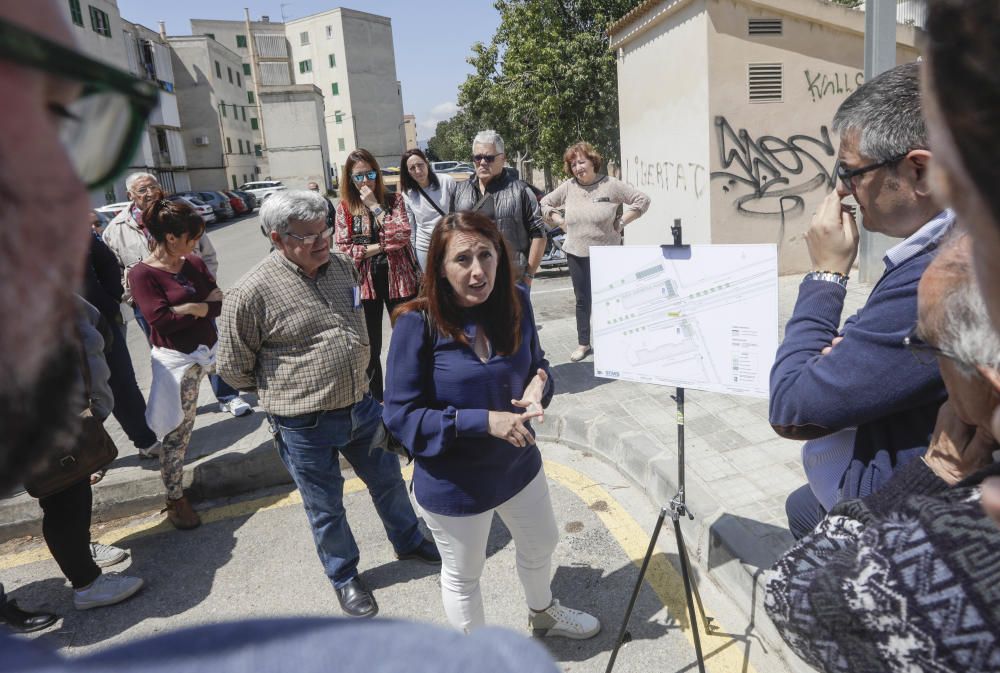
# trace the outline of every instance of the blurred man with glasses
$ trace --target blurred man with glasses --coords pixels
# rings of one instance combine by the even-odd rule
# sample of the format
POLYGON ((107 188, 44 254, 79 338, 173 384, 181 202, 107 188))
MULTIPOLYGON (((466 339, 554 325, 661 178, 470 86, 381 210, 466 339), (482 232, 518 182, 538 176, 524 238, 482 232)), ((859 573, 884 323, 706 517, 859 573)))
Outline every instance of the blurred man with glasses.
POLYGON ((367 487, 398 558, 410 558, 436 564, 441 562, 435 546, 421 534, 401 474, 398 457, 374 445, 385 439, 381 405, 369 394, 368 377, 369 345, 357 273, 353 260, 342 254, 330 254, 332 229, 327 222, 327 201, 316 192, 289 190, 270 195, 258 214, 275 249, 228 292, 219 321, 218 371, 229 383, 243 390, 257 390, 269 421, 279 455, 299 488, 321 561, 346 616, 371 617, 379 612, 374 596, 358 575, 360 553, 345 515, 340 454, 350 462, 367 487))
POLYGON ((838 501, 877 492, 894 470, 923 453, 931 434, 936 412, 946 395, 937 366, 922 367, 901 345, 917 317, 917 284, 936 252, 939 241, 955 220, 952 213, 937 206, 931 197, 927 174, 931 156, 921 113, 918 63, 897 66, 862 86, 840 105, 832 125, 840 135, 836 189, 822 201, 805 236, 813 267, 800 284, 798 299, 771 372, 770 423, 784 437, 806 440, 802 453, 808 483, 790 495, 785 503, 791 531, 798 539, 808 533, 838 501), (902 239, 884 255, 885 270, 862 310, 840 325, 848 280, 858 251, 859 238, 854 208, 842 202, 853 196, 867 230, 902 239))
POLYGON ((475 179, 459 183, 452 197, 449 212, 464 210, 478 211, 491 218, 497 225, 512 250, 516 279, 529 288, 544 254, 546 242, 546 234, 537 198, 525 182, 511 176, 505 169, 505 150, 503 138, 493 129, 479 132, 472 143, 473 161, 476 173, 475 179))

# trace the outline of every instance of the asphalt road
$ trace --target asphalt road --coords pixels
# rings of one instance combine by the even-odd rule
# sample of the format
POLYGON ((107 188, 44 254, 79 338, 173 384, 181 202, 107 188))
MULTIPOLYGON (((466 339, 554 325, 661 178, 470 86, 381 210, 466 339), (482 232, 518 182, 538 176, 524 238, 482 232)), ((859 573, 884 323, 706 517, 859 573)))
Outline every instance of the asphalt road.
MULTIPOLYGON (((131 559, 114 569, 143 577, 147 584, 136 597, 120 605, 78 613, 72 608, 72 592, 39 538, 18 539, 0 546, 0 579, 23 607, 53 611, 64 617, 56 626, 33 637, 72 657, 181 627, 256 617, 340 614, 336 598, 318 560, 298 494, 288 489, 255 493, 235 500, 199 504, 205 525, 193 532, 174 531, 158 511, 96 527, 93 538, 127 548, 131 559)), ((613 468, 591 455, 558 445, 543 445, 543 454, 562 537, 554 559, 553 593, 567 605, 595 613, 605 626, 598 636, 585 642, 551 638, 544 642, 565 671, 604 671, 659 508, 613 468)), ((668 520, 631 621, 632 641, 621 650, 615 671, 697 671, 676 559, 676 545, 668 520)), ((416 562, 397 562, 362 483, 349 480, 345 499, 349 518, 361 551, 361 575, 376 592, 381 618, 401 618, 446 625, 436 569, 416 562)), ((753 620, 742 614, 708 582, 702 584, 702 599, 718 630, 704 637, 707 669, 713 673, 787 670, 775 650, 764 649, 754 633, 753 620)), ((513 543, 498 517, 494 522, 482 585, 487 622, 527 633, 526 610, 515 568, 513 543)), ((220 286, 230 286, 269 250, 253 216, 212 228, 209 233, 220 256, 220 286)), ((533 303, 539 323, 572 317, 573 296, 566 272, 544 273, 533 289, 533 303)), ((136 330, 130 325, 130 347, 137 362, 145 357, 136 330)), ((148 368, 136 368, 140 377, 148 376, 148 368)))

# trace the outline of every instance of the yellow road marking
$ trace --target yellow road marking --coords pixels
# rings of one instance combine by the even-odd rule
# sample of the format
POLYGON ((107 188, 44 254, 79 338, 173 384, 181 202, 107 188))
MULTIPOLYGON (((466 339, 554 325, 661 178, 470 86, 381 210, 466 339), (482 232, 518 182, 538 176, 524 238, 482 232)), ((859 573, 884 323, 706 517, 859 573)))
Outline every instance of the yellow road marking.
MULTIPOLYGON (((636 566, 640 566, 648 546, 650 531, 644 530, 605 489, 583 474, 569 467, 550 461, 545 461, 544 468, 547 476, 572 492, 594 512, 636 566)), ((645 580, 678 624, 689 642, 693 643, 682 579, 663 553, 658 551, 649 562, 645 580)), ((707 667, 715 673, 755 673, 754 668, 745 659, 739 640, 723 635, 707 636, 698 623, 707 667)), ((205 524, 301 504, 301 496, 297 490, 287 494, 270 496, 236 503, 200 512, 201 519, 205 524)), ((117 529, 99 536, 98 541, 107 545, 172 531, 172 526, 163 519, 117 529)), ((0 557, 0 571, 52 558, 44 545, 33 549, 0 557)), ((365 490, 365 484, 357 477, 344 481, 344 496, 365 490)), ((620 622, 604 624, 617 635, 620 622)), ((411 479, 412 465, 403 469, 404 479, 411 479)), ((623 614, 628 596, 619 596, 623 614)), ((721 634, 727 632, 715 618, 721 634)))

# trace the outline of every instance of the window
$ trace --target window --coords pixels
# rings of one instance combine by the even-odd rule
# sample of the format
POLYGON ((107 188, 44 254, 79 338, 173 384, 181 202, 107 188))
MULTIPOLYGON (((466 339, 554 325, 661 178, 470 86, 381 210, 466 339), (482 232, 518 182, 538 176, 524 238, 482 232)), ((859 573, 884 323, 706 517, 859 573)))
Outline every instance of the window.
POLYGON ((234 119, 238 119, 239 117, 239 107, 235 104, 233 104, 233 109, 234 119))
POLYGON ((250 64, 243 64, 242 69, 243 67, 243 74, 248 77, 251 76, 252 71, 251 66, 250 64))
POLYGON ((259 130, 259 123, 257 118, 252 117, 250 120, 250 124, 252 129, 255 130, 259 130))
POLYGON ((748 94, 749 102, 781 102, 783 98, 783 65, 779 63, 762 63, 758 64, 748 64, 748 94))
MULTIPOLYGON (((262 145, 260 144, 255 144, 254 147, 255 155, 259 157, 263 156, 262 155, 262 145)), ((257 173, 260 173, 259 166, 257 169, 257 173)))
POLYGON ((206 36, 214 40, 215 38, 215 34, 213 33, 205 33, 205 37, 206 36))
POLYGON ((331 86, 331 90, 333 95, 339 95, 339 85, 337 82, 333 82, 331 86))
POLYGON ((300 33, 300 46, 310 45, 309 33, 306 31, 300 33))
POLYGON ((343 122, 343 112, 339 110, 338 110, 336 111, 335 112, 335 123, 340 124, 343 122))
POLYGON ((232 68, 227 66, 228 75, 228 79, 230 83, 233 83, 234 81, 232 68))
POLYGON ((255 102, 254 92, 252 91, 247 91, 248 102, 253 105, 255 102))
POLYGON ((236 83, 238 87, 242 88, 242 84, 240 72, 236 72, 236 83))
POLYGON ((336 63, 335 56, 334 54, 329 54, 329 65, 331 68, 336 67, 336 63))
MULTIPOLYGON (((255 166, 254 170, 257 175, 261 174, 261 170, 259 166, 255 166)), ((261 156, 262 153, 260 151, 260 146, 256 146, 257 156, 261 156)))
POLYGON ((108 14, 103 11, 90 5, 89 12, 93 31, 105 37, 111 37, 111 33, 110 22, 108 14))
POLYGON ((299 67, 300 74, 308 73, 312 71, 311 58, 306 60, 300 61, 298 65, 299 67))
POLYGON ((227 106, 225 103, 221 103, 221 109, 222 115, 225 119, 226 118, 228 117, 227 106))
POLYGON ((69 0, 69 4, 71 12, 72 21, 75 25, 84 26, 83 16, 79 0, 69 0))
POLYGON ((238 153, 242 155, 243 154, 244 154, 243 140, 242 139, 238 139, 238 153))
POLYGON ((345 151, 346 148, 344 139, 342 138, 338 138, 338 147, 339 151, 345 151))
POLYGON ((233 187, 233 189, 237 189, 238 186, 236 174, 232 175, 231 175, 233 187))
POLYGON ((236 36, 236 42, 237 48, 247 48, 247 39, 246 35, 238 34, 236 36))
POLYGON ((227 153, 231 154, 233 153, 231 140, 228 136, 226 139, 227 149, 227 153))
POLYGON ((245 106, 241 108, 241 113, 242 121, 246 122, 247 121, 246 114, 246 108, 245 106))
POLYGON ((325 28, 326 38, 330 40, 333 36, 333 26, 328 24, 325 28))
POLYGON ((221 66, 219 62, 215 60, 215 70, 217 78, 221 78, 221 66))
POLYGON ((245 141, 245 145, 247 154, 250 154, 252 145, 250 140, 248 139, 246 140, 245 141))

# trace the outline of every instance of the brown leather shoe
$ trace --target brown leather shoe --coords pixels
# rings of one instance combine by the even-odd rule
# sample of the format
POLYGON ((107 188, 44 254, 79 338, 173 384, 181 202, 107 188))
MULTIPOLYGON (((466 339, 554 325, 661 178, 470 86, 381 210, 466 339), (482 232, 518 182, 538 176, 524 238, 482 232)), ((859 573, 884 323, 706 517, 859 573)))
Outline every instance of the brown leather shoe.
POLYGON ((183 530, 193 529, 201 525, 201 519, 192 507, 186 496, 180 498, 175 500, 167 500, 165 511, 167 512, 168 519, 175 528, 183 530))

